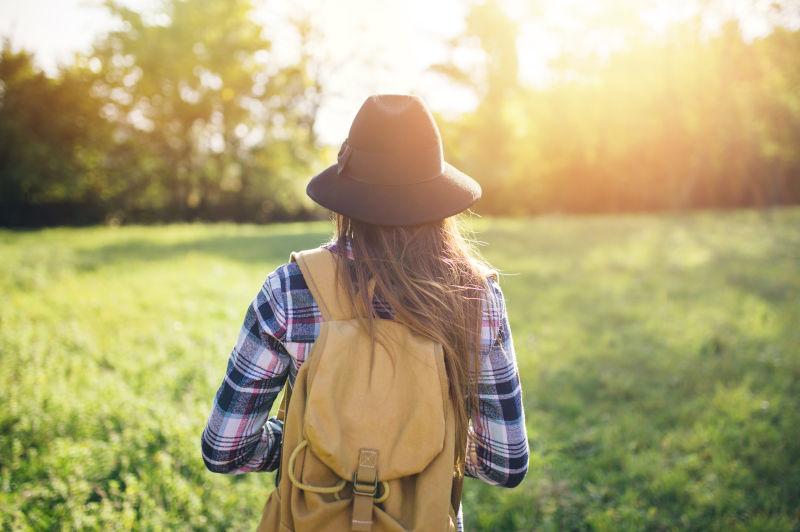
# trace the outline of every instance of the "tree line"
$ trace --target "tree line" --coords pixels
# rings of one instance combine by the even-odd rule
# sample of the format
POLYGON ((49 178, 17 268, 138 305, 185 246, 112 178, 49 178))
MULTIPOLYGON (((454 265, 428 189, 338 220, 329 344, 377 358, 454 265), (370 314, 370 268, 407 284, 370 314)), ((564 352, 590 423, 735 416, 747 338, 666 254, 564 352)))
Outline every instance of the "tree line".
POLYGON ((704 32, 702 15, 671 26, 663 35, 655 37, 645 27, 627 34, 627 46, 605 58, 578 50, 563 54, 552 64, 557 80, 544 88, 529 88, 520 83, 518 76, 518 23, 504 13, 499 2, 490 1, 472 8, 464 35, 451 43, 454 50, 467 44, 483 52, 484 61, 467 69, 447 63, 433 67, 444 75, 478 94, 477 110, 447 124, 447 150, 458 165, 480 177, 486 196, 480 207, 485 213, 522 214, 549 212, 620 212, 706 208, 767 207, 800 202, 800 32, 778 27, 764 37, 746 41, 737 21, 728 21, 716 34, 704 32))
MULTIPOLYGON (((88 224, 102 222, 161 222, 194 220, 273 221, 309 216, 309 208, 300 202, 304 190, 298 181, 323 154, 313 130, 322 92, 307 55, 302 53, 290 64, 279 63, 271 52, 272 43, 253 17, 251 0, 172 0, 165 3, 166 22, 111 1, 106 5, 121 22, 120 27, 99 40, 90 53, 78 55, 73 63, 50 78, 35 67, 31 54, 4 46, 0 55, 0 225, 88 224)), ((311 29, 303 20, 292 21, 301 51, 311 29)))
MULTIPOLYGON (((306 45, 314 27, 307 21, 294 21, 300 51, 290 64, 281 63, 271 54, 272 42, 252 17, 250 0, 166 2, 167 22, 152 19, 113 1, 107 5, 123 24, 53 76, 44 75, 27 52, 13 50, 8 42, 0 50, 0 224, 10 226, 203 220, 266 221, 308 218, 319 214, 303 198, 304 185, 314 169, 334 157, 335 148, 322 145, 313 130, 325 90, 306 45)), ((747 41, 735 21, 708 36, 697 19, 675 24, 657 39, 644 32, 631 37, 626 47, 605 57, 566 51, 553 63, 554 82, 539 88, 519 81, 519 24, 494 0, 471 6, 463 34, 450 42, 452 52, 469 46, 482 60, 466 67, 454 60, 431 67, 440 76, 475 93, 477 108, 454 119, 440 118, 448 159, 481 181, 485 195, 476 207, 477 212, 512 215, 552 212, 606 212, 786 205, 800 203, 800 32, 780 27, 763 37, 747 41)))

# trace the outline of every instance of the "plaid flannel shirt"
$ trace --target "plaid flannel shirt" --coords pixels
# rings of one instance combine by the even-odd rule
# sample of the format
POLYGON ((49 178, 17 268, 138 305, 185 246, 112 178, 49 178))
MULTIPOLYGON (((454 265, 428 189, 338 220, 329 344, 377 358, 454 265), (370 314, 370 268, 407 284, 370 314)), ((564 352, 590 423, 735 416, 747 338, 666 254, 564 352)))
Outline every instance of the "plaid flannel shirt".
MULTIPOLYGON (((276 397, 288 379, 292 384, 319 333, 322 316, 297 264, 289 262, 272 271, 248 308, 237 341, 228 361, 226 373, 214 399, 212 410, 201 438, 202 458, 211 472, 234 474, 258 471, 274 471, 279 467, 282 423, 268 414, 276 397)), ((479 408, 471 414, 470 421, 476 444, 468 448, 465 471, 467 475, 493 485, 512 487, 519 485, 527 472, 529 449, 525 426, 521 388, 514 348, 502 291, 497 281, 490 279, 490 292, 482 305, 481 366, 478 387, 479 408)), ((382 319, 391 319, 391 310, 376 297, 373 305, 382 319)), ((341 250, 332 242, 325 247, 352 259, 350 245, 341 250)), ((459 530, 461 526, 461 514, 459 510, 459 530)))

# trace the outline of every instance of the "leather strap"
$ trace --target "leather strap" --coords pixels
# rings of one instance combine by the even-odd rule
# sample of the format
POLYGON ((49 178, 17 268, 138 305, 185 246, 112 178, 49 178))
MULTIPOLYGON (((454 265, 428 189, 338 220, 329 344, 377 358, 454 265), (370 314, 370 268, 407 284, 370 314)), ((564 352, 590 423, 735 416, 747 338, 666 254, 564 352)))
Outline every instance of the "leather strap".
POLYGON ((284 394, 277 413, 276 418, 281 421, 285 423, 286 414, 288 409, 288 405, 291 397, 292 391, 292 387, 287 378, 284 394))
MULTIPOLYGON (((288 411, 288 407, 292 392, 292 386, 289 380, 287 379, 283 396, 277 413, 276 418, 285 424, 286 415, 288 411)), ((281 476, 281 467, 279 466, 275 475, 275 486, 278 487, 281 476)), ((283 437, 281 440, 281 453, 283 450, 283 437)))
MULTIPOLYGON (((451 491, 451 505, 455 514, 457 515, 461 502, 466 465, 464 463, 455 468, 451 491)), ((468 430, 464 431, 461 431, 455 435, 456 443, 456 453, 460 449, 465 451, 465 453, 469 453, 468 445, 469 439, 468 430)), ((465 454, 465 462, 467 457, 465 454)))
POLYGON ((359 453, 358 467, 353 480, 353 510, 351 528, 354 531, 370 532, 372 528, 373 522, 373 509, 378 483, 377 470, 378 450, 362 448, 359 453))
POLYGON ((291 253, 290 259, 297 263, 320 311, 324 321, 344 320, 352 318, 352 314, 347 293, 344 287, 340 283, 336 274, 336 267, 337 257, 330 251, 322 246, 314 249, 291 253))
MULTIPOLYGON (((290 259, 298 264, 304 279, 316 302, 324 321, 346 320, 354 317, 348 293, 337 275, 337 261, 342 269, 347 267, 346 263, 325 247, 320 247, 312 249, 291 253, 290 259)), ((376 282, 373 277, 368 283, 368 301, 372 301, 376 282)))
POLYGON ((455 513, 457 516, 460 505, 463 489, 464 476, 457 474, 453 479, 451 493, 451 505, 455 513))

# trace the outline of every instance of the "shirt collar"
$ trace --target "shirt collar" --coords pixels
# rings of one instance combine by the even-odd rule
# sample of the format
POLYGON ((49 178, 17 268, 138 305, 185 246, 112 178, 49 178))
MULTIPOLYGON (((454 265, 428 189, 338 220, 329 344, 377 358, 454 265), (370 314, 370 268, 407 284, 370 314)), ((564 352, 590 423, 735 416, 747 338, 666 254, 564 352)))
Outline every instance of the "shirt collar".
POLYGON ((332 250, 346 257, 347 259, 352 260, 354 259, 352 245, 350 238, 346 236, 343 240, 344 240, 344 246, 340 246, 337 240, 333 240, 330 246, 332 250))

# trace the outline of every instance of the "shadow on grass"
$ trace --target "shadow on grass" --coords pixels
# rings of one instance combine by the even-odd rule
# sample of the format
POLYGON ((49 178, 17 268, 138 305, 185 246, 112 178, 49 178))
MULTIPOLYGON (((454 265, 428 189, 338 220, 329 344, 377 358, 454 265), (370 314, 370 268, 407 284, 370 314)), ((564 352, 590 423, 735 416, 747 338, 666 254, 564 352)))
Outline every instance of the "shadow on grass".
POLYGON ((315 231, 302 234, 221 235, 172 243, 162 243, 141 239, 128 240, 86 250, 80 252, 79 269, 86 271, 122 263, 160 262, 181 258, 193 254, 208 255, 244 263, 278 264, 288 260, 290 252, 315 247, 328 240, 331 234, 327 231, 315 231))

